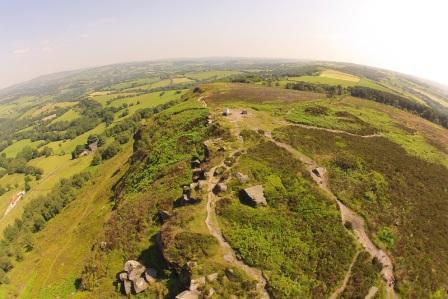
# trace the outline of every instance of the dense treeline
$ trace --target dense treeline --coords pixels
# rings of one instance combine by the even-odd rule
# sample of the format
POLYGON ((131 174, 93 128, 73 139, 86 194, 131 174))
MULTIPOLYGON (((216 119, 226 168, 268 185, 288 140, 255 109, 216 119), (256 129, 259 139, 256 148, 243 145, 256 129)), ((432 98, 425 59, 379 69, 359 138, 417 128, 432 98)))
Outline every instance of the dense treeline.
POLYGON ((81 173, 69 179, 62 179, 59 183, 48 195, 36 198, 31 201, 26 205, 22 216, 18 219, 13 224, 6 227, 3 233, 3 238, 0 244, 0 283, 6 283, 7 279, 5 273, 9 271, 13 268, 13 260, 19 261, 23 259, 23 253, 33 249, 33 241, 32 234, 42 230, 47 222, 54 217, 75 198, 79 191, 86 183, 90 178, 90 173, 81 173))
POLYGON ((40 150, 27 146, 26 146, 17 154, 15 158, 8 158, 4 153, 0 155, 0 168, 4 168, 0 172, 0 177, 1 177, 7 174, 20 173, 32 175, 36 176, 37 179, 39 179, 43 173, 43 170, 39 168, 33 166, 27 165, 27 162, 33 159, 43 156, 49 157, 53 153, 52 148, 44 147, 40 150))
POLYGON ((352 96, 375 101, 381 103, 399 108, 418 115, 423 118, 447 128, 448 128, 448 115, 441 112, 437 111, 432 108, 409 99, 397 94, 392 93, 367 87, 359 86, 349 87, 345 88, 340 85, 334 86, 335 85, 320 84, 305 82, 297 82, 295 83, 288 83, 286 86, 287 89, 325 93, 330 97, 347 94, 352 96))
POLYGON ((327 94, 328 97, 332 97, 338 95, 342 95, 347 93, 346 89, 340 85, 333 85, 314 83, 299 81, 300 82, 291 83, 287 83, 286 86, 287 89, 291 89, 303 91, 308 91, 327 94))

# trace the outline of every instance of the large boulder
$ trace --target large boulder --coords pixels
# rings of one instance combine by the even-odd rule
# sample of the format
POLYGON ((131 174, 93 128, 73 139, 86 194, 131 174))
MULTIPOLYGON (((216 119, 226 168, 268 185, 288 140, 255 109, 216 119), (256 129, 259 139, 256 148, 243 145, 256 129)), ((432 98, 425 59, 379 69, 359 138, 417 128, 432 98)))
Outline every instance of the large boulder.
POLYGON ((236 172, 236 177, 241 184, 244 184, 248 182, 249 180, 249 176, 246 175, 240 172, 238 172, 237 174, 236 172))
POLYGON ((179 299, 199 299, 201 295, 201 292, 197 291, 186 290, 179 294, 174 298, 179 299))
POLYGON ((203 285, 205 285, 206 281, 205 277, 203 276, 196 279, 191 280, 189 289, 192 291, 197 290, 203 285))
POLYGON ((226 192, 227 190, 227 185, 224 183, 218 183, 218 185, 217 183, 213 189, 213 192, 216 194, 223 193, 221 192, 226 192))
POLYGON ((130 273, 133 269, 138 267, 141 266, 142 266, 138 261, 132 260, 130 260, 126 262, 124 266, 124 271, 128 273, 130 273))
POLYGON ((261 206, 267 206, 267 202, 265 196, 264 198, 264 193, 263 186, 261 185, 257 185, 250 187, 243 190, 242 194, 245 200, 248 200, 250 204, 256 207, 261 206))
POLYGON ((128 273, 126 272, 122 272, 120 273, 119 274, 119 280, 122 281, 128 280, 128 273))
POLYGON ((147 282, 144 278, 139 278, 135 280, 133 286, 134 286, 134 290, 137 294, 143 291, 148 288, 149 284, 147 282))
POLYGON ((206 276, 206 277, 209 282, 213 282, 218 279, 218 273, 216 272, 214 273, 212 273, 206 276))
POLYGON ((123 288, 126 295, 130 295, 131 293, 132 282, 128 280, 124 280, 123 283, 123 288))
POLYGON ((145 271, 145 267, 143 265, 139 265, 131 270, 128 274, 128 279, 135 282, 136 280, 140 278, 145 271))
POLYGON ((156 280, 157 274, 157 270, 156 270, 152 268, 147 268, 145 271, 144 275, 147 282, 150 283, 154 283, 156 280))
POLYGON ((322 167, 316 167, 318 168, 314 168, 312 171, 317 177, 322 178, 326 175, 326 169, 322 167))

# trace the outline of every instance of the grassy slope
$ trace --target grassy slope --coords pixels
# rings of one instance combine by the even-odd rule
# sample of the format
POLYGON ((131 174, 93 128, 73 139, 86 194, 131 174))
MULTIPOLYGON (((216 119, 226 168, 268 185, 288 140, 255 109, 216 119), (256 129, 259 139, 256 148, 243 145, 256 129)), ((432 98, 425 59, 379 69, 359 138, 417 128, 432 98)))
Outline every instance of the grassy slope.
POLYGON ((270 143, 263 143, 248 150, 232 173, 241 172, 250 175, 250 183, 241 186, 235 178, 230 182, 231 193, 223 195, 231 201, 222 200, 218 205, 224 235, 247 263, 262 269, 267 277, 270 291, 278 298, 299 298, 328 296, 342 278, 354 254, 354 245, 351 238, 340 223, 340 217, 335 204, 321 195, 301 165, 287 152, 270 143), (241 188, 262 183, 269 204, 268 208, 253 208, 241 203, 238 199, 238 192, 241 188))
MULTIPOLYGON (((17 264, 11 273, 11 284, 0 288, 0 297, 7 297, 7 294, 20 294, 20 298, 63 298, 76 297, 72 295, 76 290, 74 282, 79 275, 83 265, 83 261, 89 253, 92 243, 100 232, 105 221, 111 209, 110 203, 111 187, 126 169, 126 162, 132 149, 130 143, 120 154, 94 169, 94 176, 90 185, 86 186, 84 191, 57 217, 50 221, 42 232, 37 235, 35 248, 30 254, 26 255, 24 261, 17 264)), ((75 296, 82 297, 82 293, 75 296)))
POLYGON ((60 121, 71 121, 77 119, 79 116, 80 118, 80 113, 77 111, 73 109, 70 110, 66 112, 62 115, 57 118, 54 119, 50 122, 53 123, 60 121))
POLYGON ((95 128, 80 135, 75 138, 70 140, 58 141, 50 142, 47 146, 53 149, 54 153, 57 154, 70 154, 74 150, 77 145, 81 144, 85 144, 89 135, 94 134, 100 134, 104 132, 106 128, 105 124, 101 123, 96 127, 95 128))
MULTIPOLYGON (((13 223, 16 218, 20 217, 23 211, 24 205, 29 201, 39 196, 44 195, 51 190, 52 187, 62 178, 68 178, 80 172, 88 167, 92 158, 91 156, 83 157, 72 161, 70 155, 66 155, 60 160, 51 156, 45 162, 41 161, 38 162, 48 169, 55 169, 51 172, 44 173, 44 174, 41 180, 32 182, 31 186, 32 188, 6 217, 0 220, 0 232, 9 224, 13 223), (62 162, 57 164, 56 162, 62 162)), ((23 184, 23 179, 19 180, 21 187, 23 184)), ((5 201, 10 199, 4 198, 1 200, 5 201)), ((22 190, 20 187, 18 191, 22 190)))
POLYGON ((185 76, 192 79, 197 80, 219 79, 220 79, 228 76, 240 74, 242 73, 238 71, 203 71, 201 72, 194 72, 186 73, 185 76))
POLYGON ((7 157, 14 158, 24 147, 29 146, 33 148, 38 148, 42 141, 34 141, 34 142, 29 139, 24 139, 15 142, 11 145, 3 150, 2 153, 5 153, 7 157))
POLYGON ((446 190, 448 183, 447 168, 439 164, 430 163, 406 153, 404 149, 386 138, 361 138, 341 134, 337 135, 322 131, 289 127, 278 131, 277 137, 311 155, 330 170, 332 186, 338 197, 359 213, 367 218, 369 229, 380 246, 391 251, 398 281, 397 285, 405 298, 411 297, 422 298, 442 286, 448 272, 448 252, 447 243, 440 239, 448 223, 445 216, 448 212, 446 204, 447 195, 446 190))

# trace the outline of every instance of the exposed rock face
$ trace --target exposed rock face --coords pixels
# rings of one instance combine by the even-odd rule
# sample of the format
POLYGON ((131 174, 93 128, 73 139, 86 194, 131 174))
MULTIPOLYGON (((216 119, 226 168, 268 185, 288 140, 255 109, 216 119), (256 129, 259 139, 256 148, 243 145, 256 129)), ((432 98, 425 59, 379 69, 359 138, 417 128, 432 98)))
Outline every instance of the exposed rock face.
POLYGON ((150 284, 156 282, 157 270, 150 268, 146 269, 145 266, 134 260, 130 260, 125 263, 124 268, 124 272, 122 272, 117 276, 122 283, 125 294, 129 295, 133 289, 136 294, 142 292, 147 289, 150 284))
POLYGON ((204 180, 206 179, 205 170, 201 168, 195 168, 193 169, 192 170, 193 178, 192 178, 194 182, 196 182, 200 180, 204 180))
POLYGON ((138 278, 134 281, 134 285, 133 283, 135 293, 139 293, 143 291, 147 288, 148 288, 149 284, 147 282, 144 278, 138 278))
POLYGON ((201 295, 201 292, 197 291, 193 291, 187 290, 179 294, 174 298, 179 299, 199 299, 201 295))
POLYGON ((191 162, 191 167, 194 168, 199 168, 201 164, 201 161, 200 160, 196 158, 197 159, 193 159, 191 162))
POLYGON ((130 260, 126 262, 124 266, 124 271, 128 273, 129 273, 135 268, 142 266, 138 261, 132 260, 130 260))
POLYGON ((213 288, 209 288, 206 293, 205 298, 210 298, 215 294, 215 290, 213 288))
POLYGON ((145 271, 144 275, 147 282, 150 283, 154 283, 156 280, 157 275, 157 271, 155 269, 151 268, 147 268, 145 271))
POLYGON ((243 192, 242 192, 244 196, 251 204, 252 205, 256 207, 259 206, 267 206, 267 202, 264 196, 264 191, 262 185, 256 185, 251 187, 250 187, 243 190, 243 192))
POLYGON ((236 177, 241 184, 247 183, 249 180, 249 176, 246 175, 242 173, 238 172, 237 174, 236 172, 236 177))
POLYGON ((312 170, 312 172, 317 176, 320 178, 323 178, 324 177, 326 173, 326 169, 322 167, 318 167, 312 170))
POLYGON ((226 192, 227 190, 227 185, 223 183, 218 183, 218 185, 217 183, 213 189, 213 192, 216 194, 223 193, 221 192, 226 192))
POLYGON ((212 273, 206 276, 207 280, 207 281, 211 282, 215 281, 218 277, 218 273, 214 272, 216 273, 212 273))
POLYGON ((124 280, 123 282, 123 286, 125 294, 127 295, 131 294, 131 292, 132 282, 128 280, 124 280))
POLYGON ((132 271, 128 272, 128 279, 135 282, 138 278, 140 278, 145 271, 145 267, 141 264, 139 265, 131 270, 132 271))
POLYGON ((196 279, 192 280, 191 280, 189 289, 192 291, 199 290, 197 289, 203 285, 205 285, 206 281, 205 277, 203 276, 196 279))
POLYGON ((128 276, 127 272, 121 272, 119 275, 120 282, 121 280, 122 282, 126 280, 128 280, 128 276))

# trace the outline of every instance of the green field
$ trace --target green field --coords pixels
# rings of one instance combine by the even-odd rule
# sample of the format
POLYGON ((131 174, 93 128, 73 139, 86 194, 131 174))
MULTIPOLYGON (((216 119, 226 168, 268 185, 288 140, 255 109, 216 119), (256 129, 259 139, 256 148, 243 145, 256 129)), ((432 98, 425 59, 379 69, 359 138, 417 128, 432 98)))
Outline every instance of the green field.
POLYGON ((34 141, 34 142, 29 139, 23 139, 13 143, 13 144, 3 150, 2 153, 5 153, 7 157, 11 157, 12 158, 16 156, 22 149, 28 146, 32 147, 33 148, 38 148, 42 141, 34 141))
MULTIPOLYGON (((42 166, 51 172, 44 173, 43 177, 38 181, 33 181, 31 184, 31 189, 8 215, 4 218, 0 220, 0 231, 2 231, 7 225, 12 223, 22 214, 25 203, 35 198, 46 194, 58 183, 61 178, 68 178, 79 173, 89 167, 92 157, 91 155, 72 160, 70 155, 66 155, 61 158, 50 157, 41 159, 37 161, 32 162, 42 166)), ((14 181, 23 186, 23 174, 22 178, 16 177, 14 181)), ((23 190, 23 187, 19 187, 19 191, 23 190)), ((2 199, 3 202, 6 199, 2 199)))
POLYGON ((103 106, 107 106, 108 104, 107 102, 111 100, 113 100, 112 101, 118 97, 123 96, 132 96, 136 94, 132 92, 111 92, 113 93, 105 92, 96 92, 90 95, 90 97, 94 100, 98 102, 103 106))
POLYGON ((58 141, 50 142, 47 146, 53 149, 54 153, 59 155, 60 154, 69 154, 74 150, 77 145, 81 144, 85 144, 89 135, 97 134, 97 135, 102 133, 104 132, 106 127, 104 123, 102 123, 98 125, 98 126, 91 130, 84 133, 84 134, 80 135, 73 139, 69 140, 58 141))
POLYGON ((210 71, 194 72, 186 73, 185 76, 192 79, 197 80, 199 80, 220 79, 228 76, 241 74, 241 72, 237 71, 218 70, 216 71, 210 71))
POLYGON ((367 87, 384 91, 388 91, 391 92, 391 90, 377 83, 365 78, 359 78, 359 77, 337 71, 331 70, 324 70, 318 75, 308 76, 288 77, 286 81, 282 81, 282 85, 291 81, 300 81, 312 83, 332 85, 340 85, 344 87, 356 86, 360 86, 367 87))
POLYGON ((338 71, 329 69, 328 69, 321 72, 320 72, 319 76, 328 78, 337 79, 341 80, 354 82, 356 83, 360 81, 360 78, 356 76, 338 71))
POLYGON ((76 110, 72 109, 63 114, 57 118, 53 119, 51 122, 51 124, 56 122, 63 121, 71 121, 76 119, 80 117, 80 113, 76 110))

